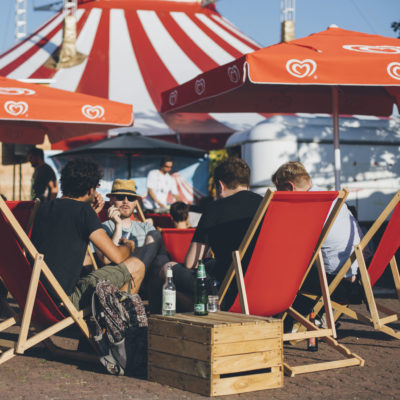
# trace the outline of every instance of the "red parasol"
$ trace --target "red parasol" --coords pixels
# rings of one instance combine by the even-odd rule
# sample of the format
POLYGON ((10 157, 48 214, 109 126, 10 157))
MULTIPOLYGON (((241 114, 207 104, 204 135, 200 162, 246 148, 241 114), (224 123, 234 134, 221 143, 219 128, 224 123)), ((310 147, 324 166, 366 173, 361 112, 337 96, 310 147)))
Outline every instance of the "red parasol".
POLYGON ((0 141, 10 143, 37 144, 42 143, 46 133, 52 143, 68 138, 88 133, 102 131, 121 126, 131 126, 133 122, 133 110, 131 105, 111 101, 107 99, 53 88, 42 85, 22 82, 0 77, 0 141))
POLYGON ((392 114, 394 104, 400 107, 400 40, 345 30, 335 27, 300 39, 278 44, 252 52, 239 58, 232 62, 209 71, 182 85, 171 89, 162 94, 162 111, 199 112, 253 112, 286 113, 304 112, 309 113, 333 113, 333 120, 335 151, 335 172, 336 188, 340 187, 340 156, 338 122, 338 114, 354 114, 387 116, 392 114))

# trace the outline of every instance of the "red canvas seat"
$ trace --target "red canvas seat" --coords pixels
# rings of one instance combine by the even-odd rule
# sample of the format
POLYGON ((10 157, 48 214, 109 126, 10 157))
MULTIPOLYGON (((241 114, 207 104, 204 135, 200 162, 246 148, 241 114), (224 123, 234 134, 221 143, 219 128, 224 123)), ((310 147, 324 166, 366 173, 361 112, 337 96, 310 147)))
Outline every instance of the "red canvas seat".
POLYGON ((6 201, 7 206, 12 212, 23 229, 29 234, 32 227, 32 222, 31 217, 33 218, 35 212, 35 208, 40 204, 40 202, 32 201, 6 201))
POLYGON ((194 234, 195 228, 182 229, 170 228, 165 228, 161 230, 162 237, 166 248, 171 258, 171 259, 179 263, 184 263, 186 254, 188 250, 194 234))
MULTIPOLYGON (((18 353, 22 354, 25 350, 46 339, 65 328, 75 323, 79 326, 85 336, 89 339, 89 331, 86 323, 83 319, 84 312, 76 309, 45 263, 42 255, 38 253, 27 235, 5 202, 0 197, 0 275, 4 284, 19 305, 20 313, 11 317, 0 323, 0 332, 20 322, 21 326, 18 335, 18 341, 1 354, 0 363, 4 362, 18 353), (39 279, 42 273, 49 285, 63 304, 68 314, 64 316, 39 279), (31 327, 47 328, 29 337, 31 327), (33 260, 33 269, 27 255, 33 260)), ((12 202, 11 206, 21 222, 29 221, 28 210, 33 208, 34 202, 19 202, 19 204, 12 202)))
POLYGON ((239 293, 230 311, 267 317, 287 313, 309 329, 301 334, 289 333, 284 335, 284 340, 304 339, 312 336, 323 337, 325 341, 345 356, 345 360, 317 363, 293 367, 285 364, 286 371, 289 375, 354 365, 361 365, 364 361, 333 339, 335 333, 331 311, 329 329, 320 330, 291 308, 292 304, 311 265, 317 260, 321 279, 321 288, 324 294, 325 307, 330 310, 330 300, 327 291, 326 277, 320 252, 322 244, 347 194, 340 192, 267 192, 246 234, 238 251, 233 253, 233 263, 221 287, 220 293, 221 301, 235 273, 237 281, 239 293), (259 232, 244 278, 242 271, 241 261, 258 228, 259 232))
POLYGON ((151 218, 153 221, 155 227, 163 229, 166 228, 174 228, 174 226, 172 218, 170 214, 149 213, 146 213, 145 216, 147 218, 151 218))
MULTIPOLYGON (((399 190, 365 235, 361 240, 359 245, 355 246, 354 251, 329 286, 329 291, 332 294, 342 280, 356 258, 357 260, 360 273, 361 281, 368 307, 367 308, 368 314, 362 314, 351 309, 350 305, 344 305, 333 302, 333 307, 336 311, 335 320, 343 313, 350 317, 371 325, 376 329, 394 337, 400 339, 400 332, 393 329, 388 324, 398 320, 397 313, 394 311, 377 303, 374 296, 372 289, 383 273, 389 265, 391 269, 398 298, 400 299, 400 278, 395 255, 400 246, 400 192, 399 190), (364 256, 363 251, 385 221, 390 215, 390 219, 370 262, 367 268, 364 256), (385 317, 380 317, 379 312, 385 314, 385 317)), ((322 306, 319 302, 315 308, 318 312, 322 306)))

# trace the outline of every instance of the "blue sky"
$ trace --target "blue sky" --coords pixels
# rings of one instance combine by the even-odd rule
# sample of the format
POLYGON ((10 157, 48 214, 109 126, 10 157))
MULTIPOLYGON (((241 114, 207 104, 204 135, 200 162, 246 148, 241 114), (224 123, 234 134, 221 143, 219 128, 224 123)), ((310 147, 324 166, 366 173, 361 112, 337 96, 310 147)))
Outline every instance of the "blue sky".
MULTIPOLYGON (((387 36, 396 37, 395 33, 390 26, 394 20, 400 20, 400 0, 296 0, 296 37, 302 37, 325 29, 331 24, 335 24, 342 28, 387 36)), ((217 0, 217 7, 221 14, 230 20, 244 32, 264 46, 274 44, 280 40, 280 0, 217 0)), ((15 25, 15 0, 0 0, 0 54, 15 43, 14 33, 15 25)), ((50 3, 55 0, 27 0, 28 6, 28 33, 33 31, 53 14, 53 12, 33 11, 33 5, 39 6, 50 3)))

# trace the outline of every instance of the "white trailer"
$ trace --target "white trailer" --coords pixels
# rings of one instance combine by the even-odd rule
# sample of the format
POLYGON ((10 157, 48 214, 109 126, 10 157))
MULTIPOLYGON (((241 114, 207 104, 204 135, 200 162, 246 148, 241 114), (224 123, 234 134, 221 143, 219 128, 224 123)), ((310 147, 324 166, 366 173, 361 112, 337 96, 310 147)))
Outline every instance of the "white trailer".
MULTIPOLYGON (((330 116, 323 115, 297 114, 298 115, 274 116, 256 125, 250 130, 235 133, 228 139, 226 147, 240 152, 240 156, 248 163, 251 169, 251 190, 263 195, 268 187, 272 187, 271 176, 282 163, 295 160, 302 162, 310 173, 314 184, 324 190, 334 190, 333 147, 332 121, 330 116)), ((363 222, 372 221, 376 218, 400 186, 400 118, 381 119, 374 117, 354 117, 340 117, 341 160, 342 164, 341 186, 350 189, 348 203, 356 208, 359 220, 363 222)))

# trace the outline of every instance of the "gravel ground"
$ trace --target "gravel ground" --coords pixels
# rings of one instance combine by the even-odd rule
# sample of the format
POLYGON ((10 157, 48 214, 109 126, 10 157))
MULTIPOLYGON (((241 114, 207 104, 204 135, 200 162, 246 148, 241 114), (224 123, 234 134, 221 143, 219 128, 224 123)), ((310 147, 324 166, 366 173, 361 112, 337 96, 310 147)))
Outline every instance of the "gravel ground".
MULTIPOLYGON (((87 364, 53 357, 44 347, 40 346, 21 356, 17 356, 0 366, 0 399, 11 399, 15 400, 32 399, 60 400, 117 399, 195 399, 204 397, 148 381, 126 377, 116 377, 105 374, 99 365, 87 364)), ((399 378, 400 364, 400 341, 378 332, 362 324, 343 318, 338 332, 339 342, 347 346, 354 352, 365 359, 365 367, 352 367, 301 375, 291 378, 285 377, 283 388, 222 397, 226 399, 271 399, 276 400, 339 399, 400 399, 400 382, 399 378)), ((318 358, 329 355, 322 343, 317 353, 310 353, 305 350, 305 342, 293 347, 285 347, 285 356, 289 361, 298 362, 310 356, 318 358)), ((390 298, 384 298, 379 301, 400 313, 400 301, 390 298)), ((78 344, 75 339, 58 337, 56 341, 73 349, 78 344)), ((392 326, 400 330, 400 322, 392 326)), ((364 306, 356 306, 360 309, 364 306)))

